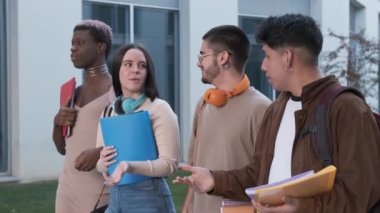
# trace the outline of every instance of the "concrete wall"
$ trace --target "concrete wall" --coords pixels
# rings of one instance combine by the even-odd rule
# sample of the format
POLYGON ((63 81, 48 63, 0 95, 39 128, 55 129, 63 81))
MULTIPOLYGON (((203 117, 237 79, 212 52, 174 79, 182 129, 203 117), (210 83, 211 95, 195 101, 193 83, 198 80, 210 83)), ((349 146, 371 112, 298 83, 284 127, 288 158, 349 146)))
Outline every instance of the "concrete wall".
POLYGON ((12 126, 19 135, 12 135, 12 160, 13 175, 18 176, 23 180, 45 179, 51 177, 57 177, 62 167, 62 158, 57 152, 51 138, 53 123, 53 118, 59 108, 59 88, 61 83, 73 76, 79 77, 80 71, 73 67, 70 60, 70 51, 72 31, 75 24, 81 20, 82 14, 81 1, 75 0, 56 1, 46 0, 19 0, 16 8, 11 9, 17 11, 17 35, 12 36, 11 40, 16 40, 18 47, 17 69, 10 71, 18 74, 18 81, 11 87, 19 93, 14 95, 14 105, 18 105, 18 111, 14 115, 17 119, 11 118, 12 126))
POLYGON ((255 16, 264 17, 271 15, 281 15, 287 13, 295 13, 310 14, 310 0, 272 0, 268 1, 258 0, 240 0, 238 6, 240 14, 245 15, 250 15, 254 14, 255 16))
POLYGON ((181 96, 181 107, 182 117, 181 126, 182 132, 181 136, 184 149, 182 151, 184 159, 187 159, 187 151, 189 137, 192 124, 192 120, 197 102, 209 86, 202 84, 201 79, 201 71, 196 65, 198 60, 197 56, 199 53, 202 41, 202 37, 207 31, 213 27, 224 24, 238 25, 238 7, 238 0, 233 0, 223 1, 222 5, 220 0, 192 0, 190 1, 181 1, 180 9, 181 17, 181 39, 182 43, 181 50, 182 57, 181 76, 182 91, 181 96), (221 5, 229 9, 220 9, 221 5))

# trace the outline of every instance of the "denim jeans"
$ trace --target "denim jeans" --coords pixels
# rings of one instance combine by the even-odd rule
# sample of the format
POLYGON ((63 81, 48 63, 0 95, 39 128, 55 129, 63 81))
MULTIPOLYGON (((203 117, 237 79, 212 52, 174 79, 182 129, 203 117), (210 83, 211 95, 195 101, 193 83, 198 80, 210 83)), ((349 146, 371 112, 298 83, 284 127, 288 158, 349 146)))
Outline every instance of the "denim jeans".
POLYGON ((175 209, 171 193, 165 178, 153 178, 148 180, 134 184, 122 185, 121 186, 117 185, 111 188, 110 191, 109 205, 105 212, 106 213, 175 213, 175 209))

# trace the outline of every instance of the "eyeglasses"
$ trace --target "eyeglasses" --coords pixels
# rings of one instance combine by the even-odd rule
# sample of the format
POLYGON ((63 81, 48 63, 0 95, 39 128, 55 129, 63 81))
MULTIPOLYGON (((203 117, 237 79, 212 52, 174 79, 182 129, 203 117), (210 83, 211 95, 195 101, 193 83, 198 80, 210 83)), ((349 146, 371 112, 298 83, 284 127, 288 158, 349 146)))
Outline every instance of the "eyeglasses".
POLYGON ((215 52, 210 52, 212 53, 198 54, 198 60, 200 64, 204 58, 211 55, 215 54, 215 52))
POLYGON ((204 58, 211 55, 216 54, 218 54, 224 51, 225 51, 230 55, 231 55, 233 54, 226 50, 223 50, 219 51, 214 51, 210 53, 200 54, 198 54, 198 60, 200 64, 204 58))

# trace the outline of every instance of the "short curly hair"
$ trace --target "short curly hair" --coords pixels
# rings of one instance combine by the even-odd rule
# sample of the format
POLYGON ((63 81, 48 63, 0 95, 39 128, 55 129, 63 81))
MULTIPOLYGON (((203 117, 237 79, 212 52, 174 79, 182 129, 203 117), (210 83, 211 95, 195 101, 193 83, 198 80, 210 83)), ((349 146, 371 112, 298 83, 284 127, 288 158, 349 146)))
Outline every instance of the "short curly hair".
POLYGON ((266 19, 260 26, 256 35, 257 42, 266 44, 273 49, 277 49, 285 47, 300 47, 305 49, 310 53, 310 57, 309 62, 310 62, 316 65, 318 64, 318 58, 322 48, 323 42, 323 37, 321 32, 315 21, 311 17, 300 14, 287 14, 280 16, 271 16, 266 19))
POLYGON ((103 42, 106 44, 105 57, 108 58, 112 45, 112 30, 110 26, 101 21, 97 20, 83 20, 75 26, 73 31, 82 30, 88 30, 96 42, 101 43, 99 42, 103 42))

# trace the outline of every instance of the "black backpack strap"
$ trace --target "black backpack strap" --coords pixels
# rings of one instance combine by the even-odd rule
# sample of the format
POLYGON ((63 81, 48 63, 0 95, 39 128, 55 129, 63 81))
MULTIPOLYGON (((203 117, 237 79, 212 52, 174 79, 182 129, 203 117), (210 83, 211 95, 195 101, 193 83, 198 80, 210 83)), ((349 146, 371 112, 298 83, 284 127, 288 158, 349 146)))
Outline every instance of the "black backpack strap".
POLYGON ((106 106, 104 110, 103 109, 102 117, 110 117, 113 110, 112 104, 111 104, 107 106, 106 106))
POLYGON ((332 164, 332 160, 330 150, 330 142, 328 142, 328 136, 327 138, 328 133, 327 133, 329 128, 326 128, 326 117, 327 112, 326 114, 327 109, 326 108, 323 104, 319 104, 317 107, 315 117, 316 115, 316 129, 317 127, 316 141, 315 145, 320 156, 322 163, 323 167, 326 167, 332 164))
POLYGON ((322 96, 321 101, 317 104, 315 112, 315 118, 317 130, 317 134, 315 136, 315 147, 316 147, 321 159, 323 167, 325 167, 332 164, 331 152, 330 147, 332 147, 332 139, 329 116, 332 103, 336 97, 343 93, 348 92, 354 93, 356 95, 364 99, 363 95, 357 90, 352 88, 343 86, 338 83, 328 87, 322 96))

